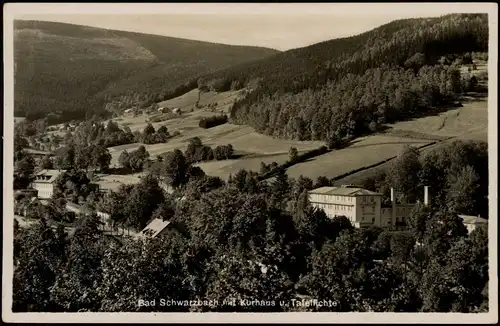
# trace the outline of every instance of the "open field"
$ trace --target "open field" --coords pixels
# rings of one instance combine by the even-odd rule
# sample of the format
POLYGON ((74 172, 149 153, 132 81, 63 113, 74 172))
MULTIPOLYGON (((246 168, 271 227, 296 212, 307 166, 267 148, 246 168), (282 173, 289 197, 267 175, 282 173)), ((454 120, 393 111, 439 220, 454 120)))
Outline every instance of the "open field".
POLYGON ((314 179, 320 176, 324 176, 330 179, 355 169, 377 163, 398 154, 402 150, 405 145, 420 146, 430 143, 432 141, 426 140, 413 139, 391 136, 377 135, 365 137, 359 139, 352 145, 347 148, 340 150, 336 150, 326 154, 321 155, 305 162, 294 165, 287 169, 287 173, 291 177, 297 178, 301 175, 314 179))
POLYGON ((473 99, 469 97, 463 103, 463 107, 449 110, 438 115, 429 116, 396 123, 388 126, 392 132, 418 132, 427 134, 432 136, 445 137, 457 137, 467 139, 478 139, 486 141, 487 137, 488 117, 487 98, 483 97, 473 99))
MULTIPOLYGON (((169 142, 161 144, 144 145, 152 157, 177 149, 184 151, 192 137, 198 136, 204 144, 213 147, 220 145, 232 144, 235 152, 241 152, 259 155, 277 155, 284 154, 288 157, 288 151, 290 147, 296 147, 299 152, 315 149, 325 144, 319 141, 294 141, 277 139, 257 133, 252 127, 241 125, 226 124, 207 129, 196 127, 181 135, 171 139, 169 142)), ((112 156, 112 165, 116 165, 118 161, 119 156, 123 150, 131 151, 136 149, 143 144, 134 143, 120 146, 110 147, 109 150, 112 156)), ((184 122, 188 124, 189 120, 184 122)))
MULTIPOLYGON (((290 167, 286 172, 292 177, 303 175, 314 179, 320 176, 334 178, 350 171, 381 162, 399 154, 406 144, 419 147, 437 141, 438 143, 425 148, 423 152, 439 146, 441 142, 450 141, 454 139, 467 139, 487 141, 487 111, 487 94, 471 94, 462 100, 463 107, 454 108, 437 114, 387 125, 387 130, 378 134, 358 138, 347 148, 327 153, 290 167)), ((182 116, 162 122, 154 123, 155 128, 165 124, 171 133, 177 131, 181 133, 164 144, 145 145, 152 158, 175 149, 185 150, 190 138, 197 136, 203 143, 212 147, 220 145, 232 144, 236 153, 246 153, 240 159, 206 162, 197 164, 208 174, 225 178, 241 169, 259 171, 261 161, 268 164, 274 161, 280 164, 288 161, 288 149, 293 146, 300 152, 312 150, 325 144, 320 141, 293 141, 277 139, 257 133, 253 128, 229 123, 207 129, 197 127, 200 118, 228 112, 230 106, 238 96, 237 90, 221 93, 209 92, 200 95, 200 104, 206 106, 217 102, 216 113, 204 107, 198 109, 194 107, 198 97, 198 90, 193 90, 179 97, 159 103, 160 107, 179 107, 183 112, 182 116)), ((129 126, 132 131, 141 130, 147 125, 148 114, 136 117, 124 116, 115 119, 119 124, 129 126)), ((112 165, 117 165, 118 158, 123 150, 132 151, 142 145, 137 143, 108 148, 112 155, 112 165)), ((339 180, 339 182, 346 182, 368 174, 391 164, 387 162, 376 167, 354 173, 339 180)), ((477 74, 486 71, 485 65, 478 65, 478 69, 472 73, 477 74)))
POLYGON ((137 173, 129 175, 119 175, 99 174, 98 179, 95 183, 99 184, 100 188, 103 190, 108 190, 117 191, 120 185, 125 184, 136 184, 140 182, 140 177, 143 173, 137 173))
MULTIPOLYGON (((476 101, 463 103, 463 107, 446 112, 440 115, 445 121, 441 130, 433 130, 431 126, 436 125, 437 117, 426 117, 412 121, 401 122, 394 125, 394 134, 399 133, 396 131, 421 132, 426 127, 424 121, 430 123, 427 127, 429 134, 440 135, 447 135, 448 139, 442 141, 421 150, 424 155, 428 152, 455 140, 474 140, 488 142, 488 123, 487 121, 488 111, 486 98, 480 98, 476 101)), ((392 162, 390 161, 376 167, 358 172, 336 181, 337 184, 344 184, 355 183, 359 180, 373 175, 375 172, 384 170, 388 168, 392 162)))
MULTIPOLYGON (((198 90, 196 89, 191 91, 173 99, 158 103, 160 108, 165 107, 172 109, 177 108, 181 109, 182 115, 168 120, 151 123, 156 129, 163 125, 167 126, 170 132, 178 131, 182 133, 183 131, 198 127, 198 121, 204 117, 209 117, 218 114, 227 114, 232 104, 238 97, 239 91, 231 91, 218 93, 214 92, 208 92, 200 94, 200 106, 204 106, 212 104, 217 104, 213 112, 206 107, 194 108, 198 97, 198 90)), ((145 113, 136 117, 129 113, 116 118, 111 119, 123 126, 128 126, 133 131, 142 131, 148 123, 147 120, 162 113, 148 114, 145 113)))
POLYGON ((225 180, 227 180, 230 174, 234 176, 240 169, 244 169, 253 171, 258 172, 260 169, 260 163, 263 162, 267 164, 274 162, 281 164, 285 163, 289 158, 288 152, 287 154, 283 154, 256 156, 244 157, 240 159, 231 160, 215 161, 198 163, 197 165, 202 168, 205 173, 212 176, 217 176, 225 180))
MULTIPOLYGON (((257 133, 252 127, 241 125, 236 125, 228 123, 207 129, 200 128, 198 125, 201 118, 221 114, 220 110, 227 114, 230 106, 237 97, 238 92, 230 91, 217 94, 213 92, 203 93, 200 103, 205 106, 216 102, 219 106, 215 109, 220 113, 215 113, 205 109, 196 109, 192 112, 183 113, 181 117, 152 124, 156 128, 164 124, 171 133, 179 131, 180 135, 173 138, 166 143, 160 144, 144 145, 152 157, 177 149, 185 151, 190 138, 199 137, 205 145, 213 147, 220 145, 232 144, 235 152, 253 154, 258 156, 263 155, 288 155, 289 147, 296 147, 299 152, 314 149, 325 144, 319 141, 294 141, 277 139, 257 133)), ((177 98, 160 103, 160 106, 176 107, 193 106, 197 99, 197 90, 187 93, 177 98)), ((113 119, 121 125, 127 125, 132 130, 142 130, 146 125, 147 114, 136 117, 123 116, 113 119)), ((132 151, 138 148, 143 144, 135 143, 108 148, 112 156, 111 166, 116 165, 119 156, 123 150, 132 151)), ((244 160, 253 167, 255 163, 249 163, 255 161, 258 169, 261 161, 253 158, 252 161, 244 160)), ((207 168, 220 165, 222 162, 211 162, 207 168)))

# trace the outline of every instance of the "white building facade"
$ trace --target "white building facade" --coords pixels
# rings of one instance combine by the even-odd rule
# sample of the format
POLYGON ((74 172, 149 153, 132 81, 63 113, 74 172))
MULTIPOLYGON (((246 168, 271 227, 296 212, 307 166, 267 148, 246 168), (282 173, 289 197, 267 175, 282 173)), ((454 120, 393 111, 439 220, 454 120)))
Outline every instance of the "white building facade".
POLYGON ((38 195, 37 195, 39 199, 49 199, 52 197, 54 188, 54 183, 57 177, 65 171, 59 170, 46 170, 39 171, 35 176, 35 180, 31 184, 31 188, 38 190, 38 195))
POLYGON ((368 227, 372 225, 381 226, 381 202, 382 194, 360 188, 348 186, 342 186, 340 187, 323 187, 309 191, 309 200, 314 207, 323 209, 328 217, 332 218, 336 216, 344 216, 348 218, 355 227, 368 227))
MULTIPOLYGON (((361 188, 347 185, 337 187, 323 187, 309 191, 309 200, 313 206, 324 210, 328 217, 332 218, 336 216, 346 216, 355 227, 362 228, 373 226, 384 228, 398 229, 402 229, 406 228, 408 218, 416 207, 416 204, 401 203, 397 203, 395 193, 393 188, 391 188, 391 204, 387 206, 382 205, 382 194, 361 188)), ((424 204, 428 206, 428 186, 424 187, 424 204)))

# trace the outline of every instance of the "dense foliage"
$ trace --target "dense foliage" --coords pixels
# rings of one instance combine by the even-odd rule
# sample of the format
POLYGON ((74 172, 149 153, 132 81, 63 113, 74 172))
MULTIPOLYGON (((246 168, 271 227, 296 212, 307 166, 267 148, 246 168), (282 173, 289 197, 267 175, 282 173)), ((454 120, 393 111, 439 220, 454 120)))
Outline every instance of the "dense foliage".
POLYGON ((254 62, 230 68, 205 77, 208 81, 223 78, 230 84, 235 81, 246 86, 251 92, 232 107, 231 116, 233 122, 250 125, 262 132, 279 137, 303 140, 318 139, 329 141, 333 138, 342 138, 376 130, 382 123, 406 118, 428 112, 432 108, 449 102, 458 94, 474 84, 469 77, 461 78, 453 64, 470 64, 471 52, 486 51, 488 43, 488 30, 487 15, 456 14, 435 18, 409 19, 396 21, 356 36, 319 43, 308 47, 288 51, 254 62))
POLYGON ((109 168, 111 161, 111 155, 105 146, 92 144, 90 145, 80 144, 76 144, 70 141, 67 145, 59 148, 55 153, 53 166, 59 169, 65 170, 74 169, 89 170, 89 169, 105 171, 109 168))
POLYGON ((233 158, 234 150, 231 144, 226 145, 222 145, 216 146, 213 150, 210 146, 204 145, 199 137, 193 137, 190 141, 184 153, 187 162, 192 163, 207 161, 214 160, 212 159, 221 160, 233 158))
POLYGON ((149 161, 150 154, 149 153, 144 146, 141 146, 136 150, 129 152, 125 150, 119 155, 118 162, 119 166, 123 168, 130 169, 135 172, 135 171, 139 171, 146 167, 149 161))
POLYGON ((228 117, 225 115, 219 115, 221 116, 216 116, 208 117, 200 119, 199 123, 199 127, 202 128, 206 129, 214 127, 225 123, 228 121, 228 117))
POLYGON ((69 235, 51 230, 43 221, 27 229, 17 228, 15 234, 14 311, 255 311, 311 311, 476 312, 488 310, 488 239, 486 229, 480 228, 468 235, 458 216, 446 207, 419 208, 412 217, 420 221, 405 232, 376 229, 354 229, 345 217, 327 218, 323 211, 312 208, 308 202, 306 190, 312 188, 312 181, 305 178, 293 180, 282 174, 270 185, 257 184, 258 191, 250 191, 253 180, 240 173, 228 186, 203 177, 189 182, 186 190, 187 200, 178 200, 162 191, 154 177, 146 177, 136 186, 126 186, 103 200, 102 207, 108 209, 116 223, 126 223, 140 230, 151 218, 157 217, 173 221, 181 231, 151 239, 115 239, 101 234, 95 216, 81 217, 74 231, 69 235), (212 300, 212 305, 160 305, 160 298, 167 300, 212 300), (332 306, 298 306, 299 297, 334 301, 332 306), (140 299, 157 300, 154 306, 137 305, 140 299), (258 300, 257 305, 244 302, 258 300), (37 254, 30 253, 33 248, 37 248, 37 254))
POLYGON ((264 48, 225 45, 160 36, 87 27, 60 23, 36 21, 15 21, 14 26, 15 31, 14 44, 16 69, 15 70, 15 114, 32 120, 41 117, 47 117, 49 123, 59 122, 90 117, 94 114, 104 115, 107 102, 109 111, 114 106, 121 111, 135 105, 144 107, 157 102, 180 95, 196 87, 196 80, 202 74, 233 65, 258 59, 277 53, 277 51, 264 48))
POLYGON ((391 185, 396 189, 397 199, 404 202, 415 202, 415 200, 423 200, 423 187, 428 186, 432 205, 439 207, 446 207, 460 214, 478 215, 488 218, 488 182, 489 178, 488 161, 488 146, 485 142, 473 141, 454 141, 442 145, 425 154, 419 155, 418 149, 411 147, 405 148, 387 171, 381 171, 374 175, 360 180, 359 184, 368 189, 382 192, 385 198, 388 198, 391 185))
POLYGON ((342 80, 328 83, 319 90, 306 90, 297 94, 277 94, 262 97, 259 102, 253 105, 247 110, 233 110, 233 120, 252 125, 259 131, 273 136, 299 140, 323 140, 331 142, 337 139, 347 138, 378 130, 382 124, 425 114, 435 107, 454 100, 455 96, 464 90, 472 77, 461 77, 459 70, 452 66, 425 66, 415 74, 413 70, 401 68, 391 68, 385 67, 367 70, 363 75, 347 74, 342 80))

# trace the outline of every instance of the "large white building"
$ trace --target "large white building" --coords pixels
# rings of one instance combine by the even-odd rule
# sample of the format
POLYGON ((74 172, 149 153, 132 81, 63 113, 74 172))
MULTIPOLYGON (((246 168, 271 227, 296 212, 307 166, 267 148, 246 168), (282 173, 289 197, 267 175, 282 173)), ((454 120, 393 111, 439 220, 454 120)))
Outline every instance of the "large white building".
MULTIPOLYGON (((328 217, 343 216, 347 217, 355 227, 361 228, 375 226, 386 228, 397 228, 406 226, 406 220, 413 210, 416 204, 405 204, 397 203, 395 196, 394 189, 391 189, 391 205, 388 206, 382 205, 382 194, 361 188, 347 185, 337 187, 322 187, 309 191, 309 200, 313 206, 324 210, 328 217)), ((428 187, 425 187, 424 204, 428 205, 428 187)))
POLYGON ((309 192, 309 200, 313 206, 324 210, 328 217, 332 218, 336 216, 346 216, 355 227, 367 227, 371 225, 381 225, 381 202, 382 194, 360 188, 348 186, 342 186, 340 187, 323 187, 315 189, 309 192))
POLYGON ((61 174, 65 171, 61 170, 49 170, 45 169, 35 174, 35 180, 31 184, 31 188, 38 190, 38 199, 49 199, 52 197, 54 186, 54 182, 60 174, 61 174))

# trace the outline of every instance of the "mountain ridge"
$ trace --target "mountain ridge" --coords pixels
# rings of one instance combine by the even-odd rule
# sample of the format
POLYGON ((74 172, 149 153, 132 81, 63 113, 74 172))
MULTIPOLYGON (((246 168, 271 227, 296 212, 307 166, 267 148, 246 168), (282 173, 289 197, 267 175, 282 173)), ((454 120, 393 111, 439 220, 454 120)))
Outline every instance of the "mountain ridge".
POLYGON ((15 115, 35 119, 47 116, 50 123, 54 123, 76 119, 82 119, 89 115, 106 113, 104 109, 106 103, 110 98, 127 95, 144 102, 154 102, 162 99, 143 94, 147 92, 163 93, 165 98, 184 90, 177 90, 178 86, 201 75, 239 63, 255 60, 278 52, 277 50, 255 47, 236 46, 132 32, 120 31, 56 22, 17 20, 14 23, 14 54, 16 70, 15 79, 15 115))

